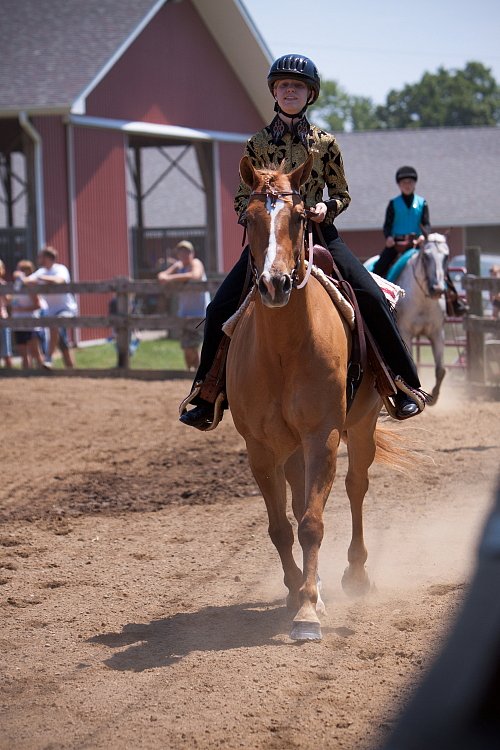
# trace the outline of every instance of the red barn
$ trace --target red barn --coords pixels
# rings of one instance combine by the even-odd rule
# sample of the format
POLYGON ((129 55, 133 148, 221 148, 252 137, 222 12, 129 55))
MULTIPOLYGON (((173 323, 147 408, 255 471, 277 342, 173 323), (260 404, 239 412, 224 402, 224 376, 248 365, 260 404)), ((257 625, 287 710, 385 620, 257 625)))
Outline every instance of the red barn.
POLYGON ((0 95, 0 147, 3 217, 0 210, 0 254, 11 271, 19 257, 34 257, 43 243, 57 247, 61 261, 69 266, 73 280, 95 280, 122 275, 149 276, 158 261, 181 236, 191 236, 210 273, 227 270, 241 251, 241 235, 232 204, 238 177, 238 163, 247 135, 262 127, 272 116, 272 103, 264 83, 271 56, 239 0, 14 0, 2 5, 0 95), (161 226, 148 226, 148 215, 162 217, 161 226), (155 211, 149 211, 149 202, 161 196, 155 211))

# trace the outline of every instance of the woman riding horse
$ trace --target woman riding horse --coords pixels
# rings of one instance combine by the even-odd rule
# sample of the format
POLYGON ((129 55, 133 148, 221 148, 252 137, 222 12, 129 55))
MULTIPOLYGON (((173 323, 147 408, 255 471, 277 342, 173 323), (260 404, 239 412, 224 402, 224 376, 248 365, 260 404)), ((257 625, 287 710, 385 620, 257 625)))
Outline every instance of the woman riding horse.
MULTIPOLYGON (((415 364, 402 339, 386 298, 373 278, 340 237, 334 223, 336 217, 347 208, 350 202, 341 153, 334 136, 308 122, 305 110, 319 98, 320 78, 314 62, 301 55, 291 54, 280 57, 272 64, 267 79, 269 90, 275 100, 276 115, 269 125, 248 140, 245 152, 256 169, 283 167, 287 172, 304 163, 311 153, 314 157, 311 174, 301 189, 301 194, 313 224, 315 242, 321 241, 316 227, 321 227, 322 237, 342 275, 353 287, 362 316, 392 374, 401 378, 417 394, 415 401, 399 389, 394 398, 397 419, 406 419, 419 413, 425 400, 420 397, 420 383, 415 364), (323 188, 328 188, 329 200, 323 202, 323 188)), ((222 327, 239 306, 246 285, 249 249, 246 245, 239 259, 222 284, 208 307, 200 365, 195 378, 196 394, 185 400, 194 403, 196 407, 181 414, 179 421, 202 430, 210 429, 214 420, 214 398, 204 386, 211 379, 217 381, 223 368, 223 357, 216 357, 224 346, 222 327), (214 376, 214 364, 218 371, 214 376)), ((234 204, 241 224, 245 226, 250 188, 242 180, 236 194, 234 204)))

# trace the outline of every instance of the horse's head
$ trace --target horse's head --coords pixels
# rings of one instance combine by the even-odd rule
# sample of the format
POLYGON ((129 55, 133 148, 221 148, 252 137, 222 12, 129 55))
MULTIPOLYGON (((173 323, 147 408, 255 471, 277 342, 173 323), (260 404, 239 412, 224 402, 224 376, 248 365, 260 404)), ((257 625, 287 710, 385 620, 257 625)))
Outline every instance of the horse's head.
POLYGON ((445 235, 437 233, 430 233, 421 251, 421 256, 428 288, 428 293, 430 297, 435 299, 443 295, 446 289, 446 276, 449 253, 449 249, 445 235))
POLYGON ((299 189, 309 176, 313 159, 311 154, 304 164, 289 173, 279 170, 256 170, 247 156, 243 157, 240 163, 240 174, 242 179, 251 189, 246 215, 248 237, 254 271, 262 302, 269 307, 281 307, 287 304, 299 268, 303 248, 305 213, 299 189))

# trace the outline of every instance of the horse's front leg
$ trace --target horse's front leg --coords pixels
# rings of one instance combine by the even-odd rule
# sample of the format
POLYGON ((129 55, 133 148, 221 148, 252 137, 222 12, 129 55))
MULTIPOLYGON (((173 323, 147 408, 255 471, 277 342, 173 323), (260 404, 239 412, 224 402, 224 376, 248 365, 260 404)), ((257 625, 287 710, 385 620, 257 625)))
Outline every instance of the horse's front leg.
POLYGON ((295 640, 320 640, 322 636, 317 610, 318 596, 318 558, 324 531, 323 512, 335 477, 337 452, 339 441, 339 432, 333 431, 326 440, 319 433, 304 450, 305 468, 305 508, 298 527, 298 535, 303 553, 303 582, 299 592, 300 598, 300 608, 293 621, 291 638, 295 640))
POLYGON ((269 523, 268 529, 270 537, 280 557, 284 574, 284 583, 289 592, 287 598, 287 606, 290 610, 297 611, 299 598, 299 590, 302 583, 302 572, 295 562, 293 555, 294 532, 286 512, 286 483, 283 467, 275 464, 272 453, 259 442, 247 439, 247 447, 251 469, 265 501, 269 523))
POLYGON ((429 405, 435 405, 438 399, 442 382, 446 374, 446 370, 444 366, 444 348, 445 344, 444 337, 444 328, 434 334, 430 339, 435 365, 435 384, 432 391, 429 405))
MULTIPOLYGON (((290 486, 292 494, 292 508, 294 516, 299 525, 305 509, 305 471, 304 458, 302 448, 298 448, 290 457, 285 464, 285 473, 286 479, 290 486)), ((323 615, 326 613, 326 608, 321 596, 321 585, 319 573, 317 578, 318 590, 318 596, 316 606, 316 613, 323 615)), ((300 606, 299 595, 298 589, 297 594, 294 611, 297 612, 300 606)))

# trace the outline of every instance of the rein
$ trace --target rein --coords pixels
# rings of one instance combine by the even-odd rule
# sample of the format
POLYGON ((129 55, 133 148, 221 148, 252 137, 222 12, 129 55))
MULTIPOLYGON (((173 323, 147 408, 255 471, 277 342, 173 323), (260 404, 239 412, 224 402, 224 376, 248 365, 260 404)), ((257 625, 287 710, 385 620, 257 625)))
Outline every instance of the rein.
MULTIPOLYGON (((296 288, 299 289, 303 288, 307 283, 311 274, 313 263, 313 242, 311 222, 307 219, 308 237, 308 263, 306 272, 302 281, 300 284, 296 285, 296 288)), ((292 282, 295 284, 295 277, 292 282)))
POLYGON ((429 293, 429 282, 428 282, 426 270, 422 255, 423 250, 421 248, 418 253, 417 259, 422 265, 426 282, 426 290, 423 285, 418 278, 416 272, 416 267, 417 263, 413 264, 412 271, 414 279, 416 284, 420 289, 425 298, 431 299, 431 295, 429 293))

